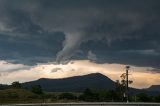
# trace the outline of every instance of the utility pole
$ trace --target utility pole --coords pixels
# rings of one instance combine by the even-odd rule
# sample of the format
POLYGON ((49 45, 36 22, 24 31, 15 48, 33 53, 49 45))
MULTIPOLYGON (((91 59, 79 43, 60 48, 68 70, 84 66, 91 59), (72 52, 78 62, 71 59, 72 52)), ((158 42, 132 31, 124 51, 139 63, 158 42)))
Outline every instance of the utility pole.
POLYGON ((128 76, 129 75, 128 72, 130 68, 130 66, 126 66, 126 94, 127 104, 129 101, 129 90, 128 83, 129 85, 128 76))

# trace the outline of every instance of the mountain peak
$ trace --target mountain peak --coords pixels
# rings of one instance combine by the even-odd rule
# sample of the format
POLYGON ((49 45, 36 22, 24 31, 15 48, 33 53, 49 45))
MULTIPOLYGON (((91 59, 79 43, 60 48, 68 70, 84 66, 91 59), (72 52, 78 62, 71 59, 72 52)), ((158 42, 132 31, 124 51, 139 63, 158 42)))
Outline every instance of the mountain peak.
POLYGON ((91 73, 86 75, 90 75, 97 76, 102 76, 106 77, 106 76, 100 73, 91 73))

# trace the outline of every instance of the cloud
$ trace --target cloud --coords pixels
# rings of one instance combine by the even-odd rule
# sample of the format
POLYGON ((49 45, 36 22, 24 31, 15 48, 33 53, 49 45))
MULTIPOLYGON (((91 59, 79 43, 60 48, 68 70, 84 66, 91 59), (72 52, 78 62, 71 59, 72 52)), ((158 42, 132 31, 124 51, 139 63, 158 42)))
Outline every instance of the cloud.
POLYGON ((86 57, 88 50, 92 50, 97 56, 97 61, 113 63, 127 63, 135 65, 145 66, 160 67, 159 64, 160 56, 156 55, 152 55, 153 51, 157 54, 160 54, 159 31, 160 20, 159 11, 159 1, 153 2, 148 0, 143 1, 138 1, 138 3, 135 1, 109 1, 103 0, 84 1, 70 0, 66 2, 65 0, 59 1, 42 0, 38 1, 20 1, 14 0, 16 1, 1 0, 0 7, 0 23, 1 47, 0 51, 2 55, 0 59, 10 60, 25 64, 34 64, 46 62, 51 61, 57 61, 58 63, 72 59, 83 59, 86 57), (76 54, 78 49, 83 49, 83 54, 76 54), (136 52, 129 53, 129 52, 122 53, 121 51, 129 51, 131 50, 136 51, 136 52), (144 57, 141 53, 137 51, 142 51, 146 53, 144 57), (138 62, 138 61, 137 56, 142 61, 138 62), (145 61, 151 61, 151 64, 145 61), (152 52, 146 50, 152 50, 152 52), (91 42, 92 44, 88 43, 91 42))
POLYGON ((54 68, 50 71, 52 72, 56 72, 61 70, 61 68, 54 68))
POLYGON ((146 50, 134 50, 122 51, 123 52, 134 53, 138 53, 144 55, 160 55, 157 51, 150 49, 146 50))
POLYGON ((95 60, 96 62, 97 58, 95 54, 91 51, 88 51, 88 59, 94 62, 95 60))
POLYGON ((64 43, 63 41, 63 46, 64 46, 62 51, 60 51, 57 55, 57 59, 56 60, 58 63, 62 61, 63 59, 63 61, 69 58, 71 55, 72 54, 76 51, 74 50, 77 49, 80 45, 82 39, 83 41, 83 36, 81 35, 72 34, 68 34, 69 35, 66 35, 64 43))
POLYGON ((6 73, 10 72, 22 70, 26 69, 30 69, 32 67, 21 64, 14 64, 7 62, 3 60, 0 61, 0 66, 1 68, 0 73, 3 72, 1 73, 5 72, 3 73, 8 72, 6 73))

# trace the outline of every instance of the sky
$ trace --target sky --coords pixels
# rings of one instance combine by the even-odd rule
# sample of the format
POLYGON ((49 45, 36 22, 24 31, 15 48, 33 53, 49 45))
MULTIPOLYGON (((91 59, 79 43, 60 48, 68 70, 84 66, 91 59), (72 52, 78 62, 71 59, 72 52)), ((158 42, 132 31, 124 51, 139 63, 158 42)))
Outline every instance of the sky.
POLYGON ((0 78, 0 83, 6 84, 10 84, 14 81, 24 82, 34 80, 41 78, 61 78, 73 76, 83 75, 91 73, 96 73, 98 72, 103 74, 115 81, 120 78, 119 76, 124 73, 126 65, 130 65, 131 69, 130 70, 132 75, 130 77, 134 82, 131 86, 137 88, 145 88, 154 85, 160 85, 160 34, 159 30, 160 22, 160 1, 158 0, 104 0, 0 0, 0 78))

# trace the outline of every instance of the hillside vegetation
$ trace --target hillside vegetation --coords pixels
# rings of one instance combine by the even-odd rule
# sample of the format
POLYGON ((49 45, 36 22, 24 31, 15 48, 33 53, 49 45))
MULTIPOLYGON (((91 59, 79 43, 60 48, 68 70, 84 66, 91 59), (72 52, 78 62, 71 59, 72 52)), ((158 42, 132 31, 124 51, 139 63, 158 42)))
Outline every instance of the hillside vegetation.
POLYGON ((26 103, 31 102, 39 102, 37 101, 42 102, 37 99, 34 98, 40 98, 40 96, 31 92, 31 91, 24 89, 16 89, 12 88, 10 89, 0 90, 0 103, 23 103, 28 102, 26 103))

